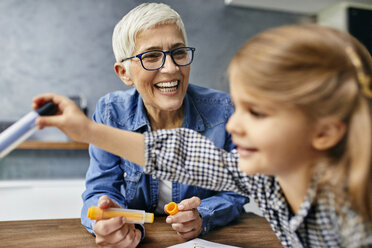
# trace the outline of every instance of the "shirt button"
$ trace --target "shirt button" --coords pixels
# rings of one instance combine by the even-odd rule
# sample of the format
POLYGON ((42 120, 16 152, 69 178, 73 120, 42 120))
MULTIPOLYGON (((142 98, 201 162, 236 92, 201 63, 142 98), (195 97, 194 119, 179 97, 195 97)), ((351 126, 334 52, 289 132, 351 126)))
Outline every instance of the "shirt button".
POLYGON ((127 173, 125 171, 123 175, 124 178, 127 177, 127 173))

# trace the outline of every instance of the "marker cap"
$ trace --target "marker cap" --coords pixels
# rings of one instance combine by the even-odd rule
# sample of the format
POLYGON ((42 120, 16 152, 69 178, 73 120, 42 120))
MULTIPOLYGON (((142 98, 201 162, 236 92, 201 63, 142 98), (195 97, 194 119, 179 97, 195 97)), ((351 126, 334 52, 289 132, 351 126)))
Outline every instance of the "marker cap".
POLYGON ((174 202, 169 202, 171 203, 167 204, 166 209, 166 211, 169 215, 173 215, 179 212, 178 207, 178 205, 174 202))
POLYGON ((55 105, 51 102, 47 102, 42 106, 35 110, 38 114, 42 116, 53 115, 57 113, 58 109, 56 105, 55 105))

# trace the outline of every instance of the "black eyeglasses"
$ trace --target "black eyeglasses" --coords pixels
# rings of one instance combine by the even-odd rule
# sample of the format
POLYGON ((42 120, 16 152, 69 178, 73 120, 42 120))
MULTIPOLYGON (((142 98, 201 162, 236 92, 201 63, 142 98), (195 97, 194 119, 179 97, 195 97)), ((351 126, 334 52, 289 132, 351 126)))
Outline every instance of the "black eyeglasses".
POLYGON ((186 66, 192 63, 194 55, 195 48, 191 47, 181 47, 166 51, 162 51, 158 50, 154 51, 148 51, 138 54, 134 56, 123 59, 122 62, 131 59, 136 58, 136 57, 140 59, 142 66, 145 70, 150 70, 150 71, 159 69, 163 67, 166 59, 166 55, 169 54, 171 57, 175 65, 180 66, 186 66))

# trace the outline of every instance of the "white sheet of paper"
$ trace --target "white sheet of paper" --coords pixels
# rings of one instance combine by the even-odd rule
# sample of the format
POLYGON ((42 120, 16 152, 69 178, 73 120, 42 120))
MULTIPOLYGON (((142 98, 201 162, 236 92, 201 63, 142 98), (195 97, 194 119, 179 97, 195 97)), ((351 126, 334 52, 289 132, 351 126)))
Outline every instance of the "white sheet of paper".
POLYGON ((212 242, 205 240, 197 238, 192 240, 179 244, 168 247, 166 248, 238 248, 240 247, 234 246, 232 246, 218 243, 212 242))

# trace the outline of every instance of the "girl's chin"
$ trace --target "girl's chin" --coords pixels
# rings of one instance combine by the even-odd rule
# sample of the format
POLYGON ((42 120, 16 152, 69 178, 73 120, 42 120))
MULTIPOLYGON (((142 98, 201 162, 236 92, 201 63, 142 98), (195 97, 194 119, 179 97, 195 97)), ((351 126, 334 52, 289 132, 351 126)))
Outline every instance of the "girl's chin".
POLYGON ((240 170, 248 175, 263 174, 262 170, 261 170, 256 166, 251 163, 251 161, 248 162, 240 159, 238 165, 238 166, 240 170))

